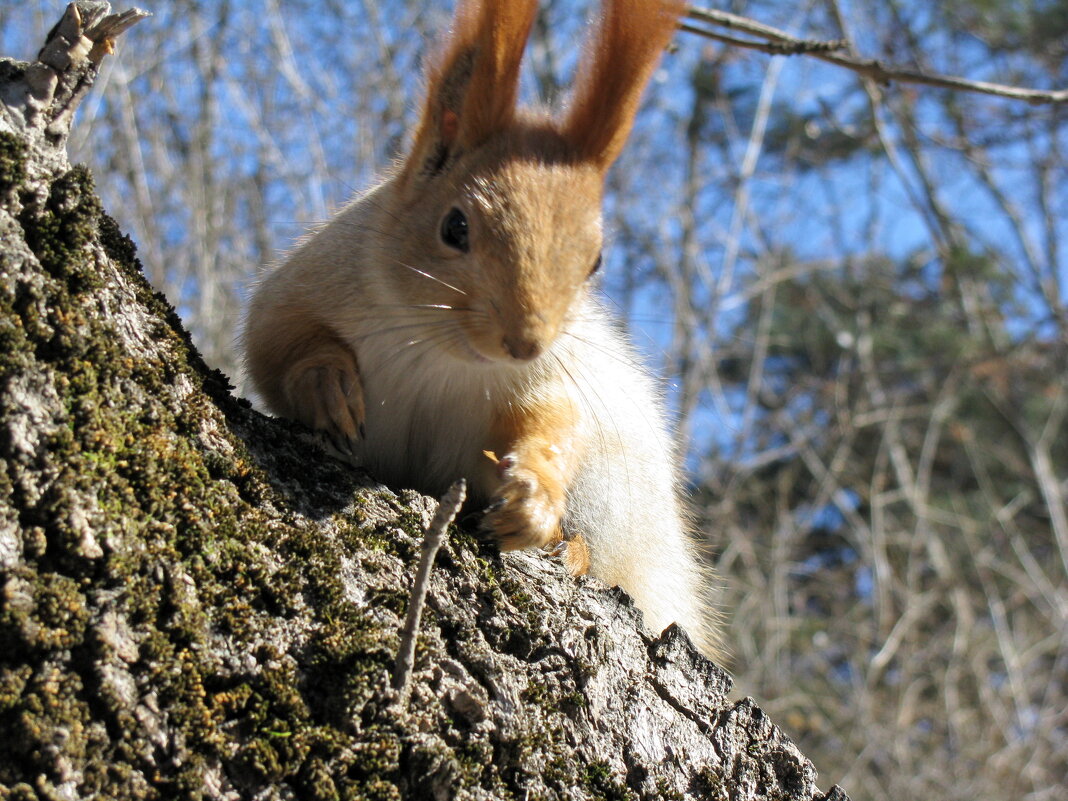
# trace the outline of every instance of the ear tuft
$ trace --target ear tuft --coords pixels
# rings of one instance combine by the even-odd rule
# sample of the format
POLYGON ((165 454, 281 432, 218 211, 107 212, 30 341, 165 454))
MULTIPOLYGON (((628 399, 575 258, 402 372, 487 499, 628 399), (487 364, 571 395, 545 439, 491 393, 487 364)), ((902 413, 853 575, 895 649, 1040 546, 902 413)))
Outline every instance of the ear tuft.
POLYGON ((644 88, 672 37, 686 8, 683 0, 603 0, 602 15, 596 31, 587 45, 570 105, 563 123, 563 133, 580 158, 592 162, 605 171, 618 157, 630 132, 644 88))
POLYGON ((459 0, 452 31, 438 57, 430 62, 427 74, 427 94, 411 155, 404 171, 438 172, 460 150, 477 146, 493 134, 508 127, 514 120, 521 60, 539 0, 459 0))

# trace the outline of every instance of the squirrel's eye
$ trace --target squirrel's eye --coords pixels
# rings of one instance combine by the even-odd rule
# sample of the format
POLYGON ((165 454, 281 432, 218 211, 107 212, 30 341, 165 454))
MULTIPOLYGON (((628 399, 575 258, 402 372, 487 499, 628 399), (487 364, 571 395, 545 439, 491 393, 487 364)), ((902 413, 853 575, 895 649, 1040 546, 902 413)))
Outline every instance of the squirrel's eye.
POLYGON ((599 253, 595 262, 589 272, 587 277, 591 277, 598 272, 601 268, 603 260, 603 255, 599 253))
POLYGON ((441 223, 440 236, 442 241, 450 247, 465 253, 469 251, 468 230, 468 221, 461 210, 454 207, 446 214, 441 223))

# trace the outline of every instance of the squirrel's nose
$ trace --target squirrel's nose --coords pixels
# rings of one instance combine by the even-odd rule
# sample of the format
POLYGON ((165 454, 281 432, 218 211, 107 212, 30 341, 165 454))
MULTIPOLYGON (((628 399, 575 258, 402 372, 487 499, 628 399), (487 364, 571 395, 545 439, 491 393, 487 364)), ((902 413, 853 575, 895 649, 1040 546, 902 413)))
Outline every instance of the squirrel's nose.
POLYGON ((536 340, 514 335, 507 335, 503 337, 502 344, 505 351, 515 359, 523 361, 529 361, 534 359, 540 355, 543 349, 542 344, 536 340))

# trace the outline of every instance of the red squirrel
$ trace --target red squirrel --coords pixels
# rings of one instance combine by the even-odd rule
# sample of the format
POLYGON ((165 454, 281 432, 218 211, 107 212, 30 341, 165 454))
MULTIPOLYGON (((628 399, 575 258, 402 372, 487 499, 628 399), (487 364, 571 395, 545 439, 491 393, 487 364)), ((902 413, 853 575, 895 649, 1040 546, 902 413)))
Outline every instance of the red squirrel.
POLYGON ((537 10, 537 0, 460 0, 451 35, 428 71, 422 113, 408 154, 383 181, 345 206, 331 221, 310 235, 255 287, 243 334, 247 369, 255 388, 272 411, 320 430, 348 456, 385 482, 440 495, 459 476, 466 478, 475 502, 487 508, 481 525, 504 549, 553 548, 574 575, 587 571, 630 594, 655 632, 676 621, 705 655, 719 654, 720 622, 712 596, 714 579, 689 531, 678 475, 678 460, 657 386, 593 291, 601 261, 603 180, 628 137, 643 89, 677 26, 685 4, 660 0, 606 0, 563 114, 516 108, 521 57, 537 10))

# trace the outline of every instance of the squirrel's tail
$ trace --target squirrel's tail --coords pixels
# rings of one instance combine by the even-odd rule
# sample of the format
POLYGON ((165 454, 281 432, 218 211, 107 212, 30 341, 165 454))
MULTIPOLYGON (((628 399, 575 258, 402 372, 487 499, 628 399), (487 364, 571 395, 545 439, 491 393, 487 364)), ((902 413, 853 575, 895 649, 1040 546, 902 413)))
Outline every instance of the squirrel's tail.
MULTIPOLYGON (((725 655, 722 644, 722 620, 717 601, 718 583, 715 572, 690 534, 679 504, 672 473, 667 465, 630 465, 641 472, 627 478, 587 469, 573 487, 567 527, 583 533, 590 550, 590 573, 609 584, 620 587, 631 596, 651 630, 657 634, 676 622, 705 656, 719 662, 725 655)), ((609 464, 620 465, 619 460, 610 460, 609 464)))
POLYGON ((628 592, 643 612, 648 626, 658 634, 672 623, 678 623, 701 652, 712 659, 722 658, 722 620, 717 602, 718 584, 711 564, 691 534, 691 526, 682 501, 677 468, 679 461, 663 415, 663 404, 653 380, 635 360, 624 339, 613 330, 607 314, 592 300, 574 322, 562 361, 567 364, 566 377, 572 384, 577 405, 585 408, 585 429, 580 433, 586 452, 578 475, 569 488, 565 528, 582 534, 588 544, 591 574, 628 592))

